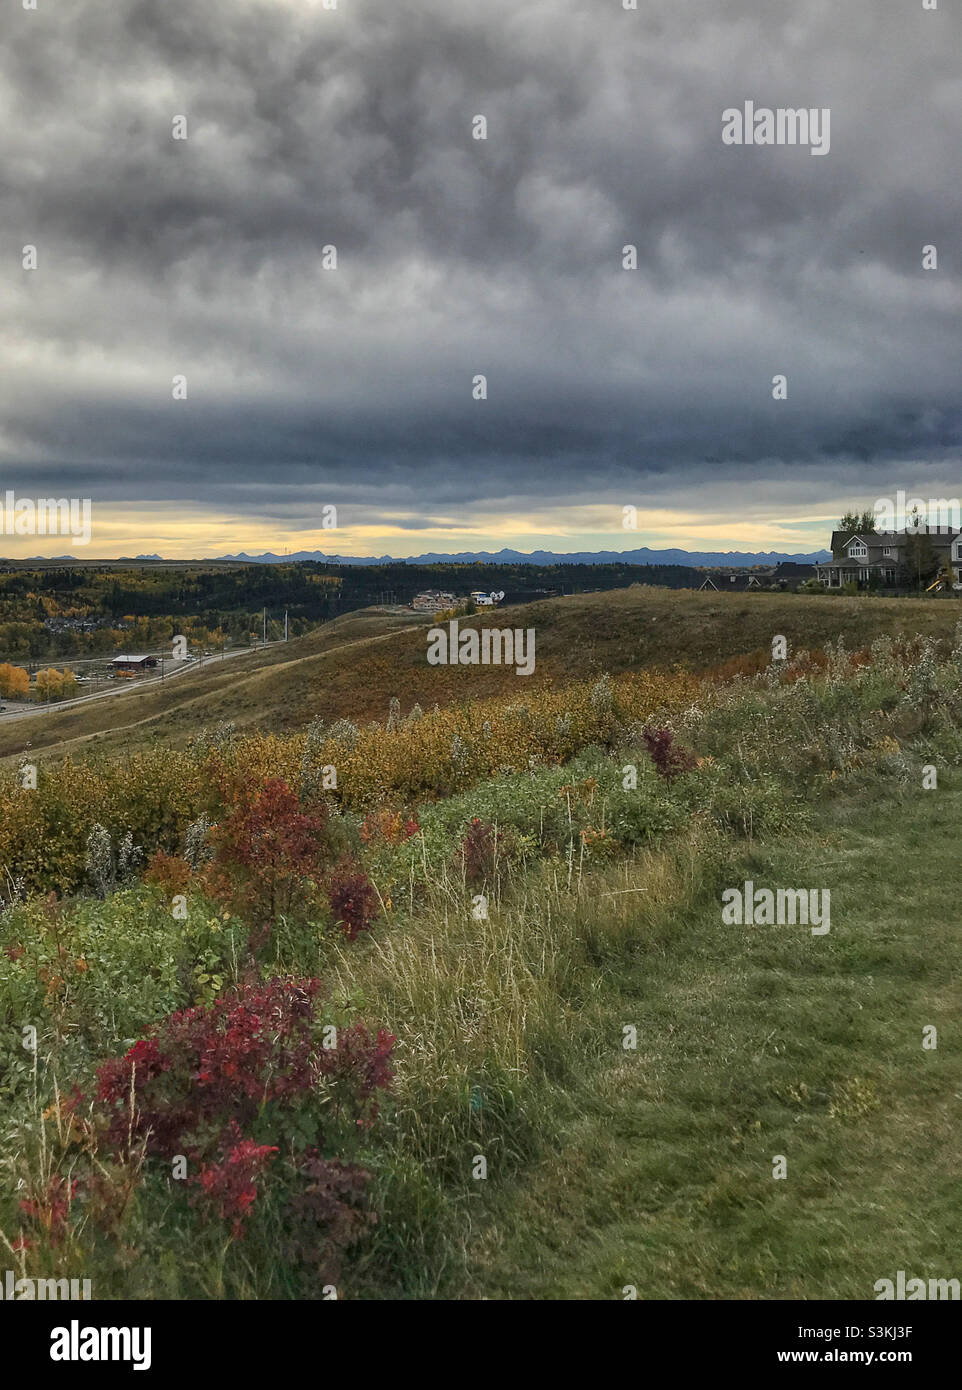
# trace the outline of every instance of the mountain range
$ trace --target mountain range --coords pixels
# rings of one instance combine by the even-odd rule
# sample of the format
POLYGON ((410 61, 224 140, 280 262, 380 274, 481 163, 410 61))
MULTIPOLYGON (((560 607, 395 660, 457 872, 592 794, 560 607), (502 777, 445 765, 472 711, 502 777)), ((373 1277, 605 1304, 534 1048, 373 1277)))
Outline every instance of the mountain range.
MULTIPOLYGON (((281 555, 274 553, 221 555, 216 560, 252 563, 291 563, 311 561, 330 564, 366 566, 400 563, 412 565, 445 564, 532 564, 541 565, 586 564, 676 565, 701 566, 729 565, 743 567, 791 562, 810 564, 830 559, 830 552, 823 549, 813 553, 763 552, 689 552, 682 549, 655 550, 643 547, 634 550, 561 553, 539 550, 527 554, 507 548, 495 553, 485 551, 449 553, 429 552, 409 557, 394 557, 387 555, 372 557, 329 555, 319 551, 302 551, 281 555)), ((158 556, 138 556, 134 558, 157 560, 158 556)))

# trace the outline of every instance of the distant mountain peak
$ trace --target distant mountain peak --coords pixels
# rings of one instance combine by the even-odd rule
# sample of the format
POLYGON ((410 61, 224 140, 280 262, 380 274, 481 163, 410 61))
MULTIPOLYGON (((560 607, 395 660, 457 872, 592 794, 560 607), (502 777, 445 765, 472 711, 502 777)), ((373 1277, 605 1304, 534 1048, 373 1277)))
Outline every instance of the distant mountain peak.
POLYGON ((774 565, 781 562, 814 563, 830 559, 830 553, 824 549, 809 553, 772 551, 760 552, 723 551, 715 552, 690 552, 677 548, 660 550, 642 547, 633 550, 562 553, 538 550, 528 553, 506 548, 494 553, 488 551, 447 553, 429 552, 410 557, 374 556, 346 556, 315 551, 302 551, 281 555, 271 552, 255 555, 244 553, 214 557, 221 561, 270 564, 314 562, 336 565, 366 566, 392 564, 424 565, 435 564, 530 564, 542 565, 593 564, 720 566, 774 565))

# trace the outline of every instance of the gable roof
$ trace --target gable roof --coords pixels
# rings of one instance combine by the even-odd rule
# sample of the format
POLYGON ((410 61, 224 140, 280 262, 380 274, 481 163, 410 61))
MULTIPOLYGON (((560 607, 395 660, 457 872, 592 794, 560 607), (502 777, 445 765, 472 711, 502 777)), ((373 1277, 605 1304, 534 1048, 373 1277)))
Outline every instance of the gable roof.
MULTIPOLYGON (((830 549, 834 552, 845 548, 851 541, 859 539, 870 546, 897 546, 905 543, 916 532, 896 531, 843 531, 837 530, 832 533, 830 549)), ((926 534, 950 544, 960 533, 953 530, 947 531, 936 526, 920 528, 918 534, 926 534)))
POLYGON ((753 586, 758 584, 758 576, 750 573, 710 573, 705 575, 703 582, 698 588, 705 589, 710 588, 718 592, 742 592, 753 586))

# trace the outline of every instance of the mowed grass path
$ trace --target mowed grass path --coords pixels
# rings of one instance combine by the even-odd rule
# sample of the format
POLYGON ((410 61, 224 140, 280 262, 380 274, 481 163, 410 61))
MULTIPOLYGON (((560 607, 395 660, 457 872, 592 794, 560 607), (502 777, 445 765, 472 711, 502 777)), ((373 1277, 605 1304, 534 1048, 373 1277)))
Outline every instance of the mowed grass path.
POLYGON ((561 1149, 502 1187, 495 1172, 475 1187, 472 1230, 454 1297, 621 1299, 624 1286, 635 1285, 640 1298, 874 1298, 873 1283, 903 1268, 909 1277, 962 1277, 962 902, 956 827, 962 818, 962 787, 949 790, 870 795, 822 808, 817 832, 784 844, 742 848, 721 885, 831 888, 831 933, 815 938, 806 927, 722 926, 719 892, 673 913, 668 932, 603 989, 610 990, 611 1065, 602 1071, 586 1066, 575 1089, 565 1088, 566 1135, 561 1149), (638 1027, 637 1052, 621 1050, 623 1024, 638 1027), (938 1050, 922 1051, 923 1027, 938 1027, 938 1050), (772 1179, 773 1156, 787 1157, 787 1180, 772 1179))

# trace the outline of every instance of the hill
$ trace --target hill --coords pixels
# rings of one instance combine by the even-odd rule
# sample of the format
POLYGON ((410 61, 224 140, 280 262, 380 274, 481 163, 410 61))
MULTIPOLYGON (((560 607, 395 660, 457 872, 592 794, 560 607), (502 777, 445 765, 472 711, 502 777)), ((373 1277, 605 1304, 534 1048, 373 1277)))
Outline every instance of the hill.
MULTIPOLYGON (((331 1281, 342 1298, 586 1298, 869 1299, 899 1269, 945 1286, 962 1230, 956 1191, 960 943, 952 912, 960 881, 947 826, 962 807, 962 691, 959 663, 919 641, 784 663, 777 678, 697 682, 682 674, 633 673, 518 697, 376 726, 244 739, 224 729, 190 747, 39 769, 36 787, 0 777, 0 867, 7 894, 0 920, 0 1088, 5 1120, 0 1228, 44 1277, 91 1277, 99 1298, 310 1298, 331 1281), (191 1153, 185 1181, 171 1182, 171 1153, 191 1153), (35 1019, 35 1058, 24 1059, 22 1018, 35 1019)), ((791 604, 725 596, 684 608, 648 647, 693 662, 782 629, 796 643, 844 629, 850 649, 899 624, 952 626, 954 604, 791 604)), ((630 593, 606 629, 598 605, 552 605, 543 624, 549 666, 570 642, 567 670, 601 650, 631 660, 653 626, 645 593, 630 593)), ((381 632, 296 660, 362 669, 383 646, 403 654, 423 633, 381 632)))
POLYGON ((878 635, 951 637, 960 611, 953 602, 765 593, 735 595, 634 586, 628 589, 567 596, 498 610, 496 616, 461 620, 461 625, 534 628, 537 662, 533 676, 518 678, 512 666, 429 666, 426 661, 426 618, 399 611, 367 610, 343 617, 283 646, 219 665, 215 662, 167 685, 135 689, 117 698, 0 726, 0 759, 31 752, 74 752, 95 737, 108 748, 132 747, 159 740, 180 744, 202 728, 227 719, 242 729, 289 731, 303 727, 315 716, 352 718, 356 723, 385 717, 391 697, 397 696, 406 710, 416 703, 425 708, 512 692, 523 698, 525 691, 609 672, 613 674, 650 667, 704 671, 745 660, 747 669, 767 662, 775 635, 785 636, 790 650, 821 648, 841 637, 850 650, 869 645, 878 635))

